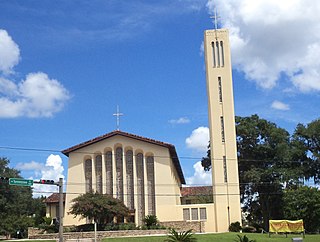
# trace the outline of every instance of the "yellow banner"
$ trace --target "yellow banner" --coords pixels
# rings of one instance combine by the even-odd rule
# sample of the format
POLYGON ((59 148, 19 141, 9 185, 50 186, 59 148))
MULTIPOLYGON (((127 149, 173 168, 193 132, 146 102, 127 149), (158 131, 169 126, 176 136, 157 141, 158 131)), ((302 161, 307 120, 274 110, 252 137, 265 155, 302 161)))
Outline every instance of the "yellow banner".
POLYGON ((291 220, 269 220, 269 232, 273 232, 276 233, 280 232, 284 233, 289 232, 304 232, 303 220, 289 221, 291 220))

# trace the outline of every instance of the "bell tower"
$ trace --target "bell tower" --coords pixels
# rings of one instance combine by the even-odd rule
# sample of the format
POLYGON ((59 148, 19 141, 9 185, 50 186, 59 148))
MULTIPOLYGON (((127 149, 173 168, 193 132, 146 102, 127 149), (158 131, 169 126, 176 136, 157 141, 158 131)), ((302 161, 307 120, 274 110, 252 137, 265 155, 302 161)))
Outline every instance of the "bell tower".
POLYGON ((236 139, 235 124, 234 105, 232 79, 232 70, 230 53, 229 36, 227 29, 216 29, 212 30, 206 30, 204 34, 205 59, 206 71, 209 121, 212 170, 213 199, 214 203, 216 232, 227 232, 230 223, 239 221, 241 224, 241 213, 239 187, 239 182, 236 139))

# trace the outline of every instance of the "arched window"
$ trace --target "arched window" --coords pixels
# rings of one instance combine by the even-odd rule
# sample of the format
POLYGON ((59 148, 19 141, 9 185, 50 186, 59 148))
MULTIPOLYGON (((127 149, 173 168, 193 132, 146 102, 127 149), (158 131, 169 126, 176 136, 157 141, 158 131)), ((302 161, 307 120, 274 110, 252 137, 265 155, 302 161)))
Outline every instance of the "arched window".
POLYGON ((113 152, 109 151, 107 152, 106 153, 105 159, 106 179, 106 194, 114 196, 113 195, 113 172, 112 157, 112 153, 113 152))
POLYGON ((116 149, 116 189, 117 187, 116 193, 116 197, 122 201, 123 201, 124 197, 123 196, 123 154, 122 149, 123 148, 119 147, 117 148, 116 149))
POLYGON ((128 150, 126 153, 126 172, 127 190, 127 207, 132 210, 133 208, 134 210, 134 186, 133 167, 133 152, 132 150, 128 150))
POLYGON ((151 215, 155 215, 155 184, 154 165, 154 157, 152 156, 147 156, 147 178, 148 199, 148 214, 151 215))
POLYGON ((85 162, 85 187, 86 189, 85 188, 86 193, 92 192, 92 160, 90 159, 86 159, 85 162))
POLYGON ((143 220, 145 216, 145 202, 144 183, 144 160, 143 155, 142 153, 138 153, 136 156, 136 163, 137 183, 137 195, 138 213, 137 211, 138 219, 138 223, 139 225, 143 224, 143 220))

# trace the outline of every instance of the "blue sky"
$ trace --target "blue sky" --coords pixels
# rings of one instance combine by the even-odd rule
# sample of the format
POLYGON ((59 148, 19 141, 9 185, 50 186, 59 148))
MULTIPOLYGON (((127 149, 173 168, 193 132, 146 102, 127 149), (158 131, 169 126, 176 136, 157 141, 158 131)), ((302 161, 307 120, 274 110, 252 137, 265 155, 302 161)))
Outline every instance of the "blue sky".
POLYGON ((245 116, 256 114, 277 124, 292 133, 298 122, 307 123, 319 117, 320 65, 320 15, 320 3, 310 0, 283 1, 225 0, 221 1, 193 0, 126 1, 122 0, 62 1, 39 0, 31 1, 0 1, 0 76, 0 155, 10 158, 10 166, 21 170, 22 177, 37 179, 58 179, 62 174, 66 178, 67 158, 58 151, 117 129, 114 115, 118 104, 122 113, 120 130, 176 145, 186 179, 191 184, 211 184, 210 174, 202 172, 198 162, 205 154, 208 141, 208 118, 203 46, 203 30, 213 28, 211 17, 215 6, 218 10, 219 26, 229 28, 230 35, 236 115, 245 116), (8 149, 21 147, 36 150, 8 149))

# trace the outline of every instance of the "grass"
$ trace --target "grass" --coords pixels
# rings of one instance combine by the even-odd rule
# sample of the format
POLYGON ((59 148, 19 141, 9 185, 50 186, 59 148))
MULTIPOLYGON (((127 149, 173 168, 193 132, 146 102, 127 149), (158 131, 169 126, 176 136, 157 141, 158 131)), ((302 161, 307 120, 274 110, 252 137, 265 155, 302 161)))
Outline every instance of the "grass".
MULTIPOLYGON (((246 234, 249 239, 254 239, 258 242, 291 242, 293 238, 303 237, 298 234, 290 234, 286 239, 286 235, 273 235, 269 238, 268 234, 243 233, 242 235, 246 234)), ((195 236, 198 240, 196 241, 201 242, 235 242, 238 233, 219 233, 215 234, 196 234, 195 236)), ((147 236, 145 237, 137 237, 115 238, 106 238, 101 241, 103 242, 159 242, 163 242, 166 236, 147 236)), ((303 238, 303 242, 320 242, 320 235, 307 235, 303 238)))

